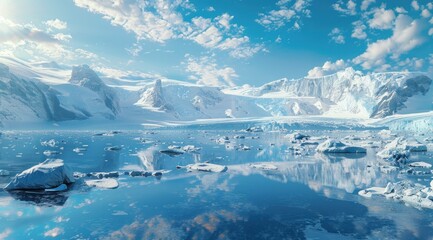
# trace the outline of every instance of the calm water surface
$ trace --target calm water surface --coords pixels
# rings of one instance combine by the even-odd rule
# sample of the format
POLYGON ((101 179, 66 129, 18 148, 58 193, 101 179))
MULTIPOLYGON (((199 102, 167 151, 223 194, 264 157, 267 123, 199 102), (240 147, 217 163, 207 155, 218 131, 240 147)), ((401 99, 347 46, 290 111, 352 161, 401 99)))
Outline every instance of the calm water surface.
MULTIPOLYGON (((0 239, 36 239, 47 238, 70 239, 354 239, 433 239, 433 210, 421 210, 396 202, 383 199, 365 199, 357 195, 358 190, 372 186, 385 186, 387 182, 409 179, 428 186, 431 176, 410 176, 394 173, 384 174, 377 167, 376 148, 368 148, 367 155, 331 156, 316 154, 313 147, 297 155, 291 148, 292 144, 284 137, 288 132, 253 133, 230 130, 207 130, 186 129, 180 130, 128 131, 108 136, 97 136, 91 131, 52 131, 48 132, 14 131, 4 132, 0 137, 0 168, 10 171, 12 176, 46 159, 43 153, 47 150, 60 152, 49 157, 62 159, 77 172, 149 170, 172 170, 160 178, 120 176, 118 180, 120 185, 116 190, 89 188, 77 183, 66 193, 51 195, 12 194, 0 190, 0 239), (176 169, 176 166, 205 161, 228 166, 229 171, 222 173, 187 172, 183 169, 176 169), (191 144, 202 148, 199 154, 187 153, 173 157, 158 152, 172 145, 182 146, 191 144), (248 165, 253 162, 275 162, 279 170, 269 171, 254 169, 248 165), (58 143, 54 147, 42 146, 40 142, 53 139, 58 143), (231 143, 221 144, 215 140, 223 136, 228 136, 231 143), (122 146, 121 151, 105 151, 108 146, 122 146), (73 149, 84 146, 88 150, 78 154, 73 149), (251 150, 236 150, 240 145, 249 146, 251 150), (235 139, 234 135, 243 135, 246 139, 235 139)), ((348 141, 360 145, 372 142, 382 146, 381 140, 375 131, 302 131, 313 136, 331 136, 339 139, 352 134, 368 139, 348 141)), ((421 160, 433 163, 430 152, 411 155, 411 161, 421 160)), ((8 183, 11 177, 0 177, 0 187, 8 183)))

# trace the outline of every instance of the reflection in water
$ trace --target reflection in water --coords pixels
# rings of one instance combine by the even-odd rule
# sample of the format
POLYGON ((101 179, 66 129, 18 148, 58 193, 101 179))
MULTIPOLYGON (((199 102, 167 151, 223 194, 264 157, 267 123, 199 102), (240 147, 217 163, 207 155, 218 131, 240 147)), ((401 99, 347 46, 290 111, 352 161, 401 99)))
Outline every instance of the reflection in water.
POLYGON ((155 146, 152 146, 143 151, 138 152, 137 155, 139 158, 145 170, 152 171, 164 169, 164 159, 161 155, 163 154, 159 151, 159 147, 155 146))
POLYGON ((382 174, 378 168, 367 167, 368 163, 362 159, 347 159, 339 156, 339 161, 331 162, 274 162, 273 164, 277 166, 278 170, 259 170, 252 168, 247 164, 229 166, 229 173, 248 175, 258 173, 272 180, 286 183, 289 181, 302 183, 317 191, 321 190, 325 187, 330 187, 344 190, 349 193, 353 193, 357 189, 365 188, 367 186, 382 186, 391 180, 394 176, 387 174, 382 174))
POLYGON ((120 165, 119 162, 119 155, 120 155, 119 151, 105 151, 103 161, 101 161, 100 169, 96 170, 99 171, 113 171, 118 170, 120 165))
POLYGON ((38 206, 63 206, 66 202, 68 198, 68 196, 64 193, 53 193, 39 192, 41 193, 36 192, 14 191, 9 192, 9 193, 13 198, 17 200, 26 202, 37 205, 38 206))

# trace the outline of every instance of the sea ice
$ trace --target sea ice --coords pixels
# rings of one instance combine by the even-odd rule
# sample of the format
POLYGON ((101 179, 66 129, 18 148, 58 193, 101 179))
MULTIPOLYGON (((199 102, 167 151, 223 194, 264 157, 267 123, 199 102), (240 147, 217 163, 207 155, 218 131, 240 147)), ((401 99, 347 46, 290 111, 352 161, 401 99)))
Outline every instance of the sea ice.
POLYGON ((227 166, 220 165, 216 164, 208 163, 196 163, 194 164, 190 164, 186 166, 187 170, 190 171, 196 171, 213 172, 224 172, 228 170, 227 166))
POLYGON ((86 180, 84 181, 87 186, 92 187, 108 189, 114 189, 118 187, 119 185, 118 181, 112 178, 106 178, 102 179, 98 179, 86 180))
POLYGON ((318 145, 317 149, 315 149, 319 152, 326 153, 366 153, 366 149, 361 147, 351 146, 345 144, 337 140, 331 139, 330 139, 318 145))
POLYGON ((431 168, 432 166, 433 165, 425 162, 411 162, 413 163, 409 163, 408 166, 412 167, 427 168, 431 168))
POLYGON ((248 165, 253 168, 265 170, 277 170, 278 168, 278 167, 270 163, 256 163, 248 165))
POLYGON ((30 168, 15 176, 11 182, 5 187, 5 190, 39 190, 52 188, 57 187, 62 184, 69 184, 75 182, 73 175, 73 171, 60 159, 49 159, 44 162, 30 168))
POLYGON ((409 154, 409 152, 418 152, 427 151, 427 149, 426 145, 422 144, 416 140, 412 139, 408 140, 402 137, 399 137, 394 140, 386 145, 383 150, 377 153, 377 157, 378 156, 384 159, 395 159, 397 160, 403 158, 408 158, 409 154))

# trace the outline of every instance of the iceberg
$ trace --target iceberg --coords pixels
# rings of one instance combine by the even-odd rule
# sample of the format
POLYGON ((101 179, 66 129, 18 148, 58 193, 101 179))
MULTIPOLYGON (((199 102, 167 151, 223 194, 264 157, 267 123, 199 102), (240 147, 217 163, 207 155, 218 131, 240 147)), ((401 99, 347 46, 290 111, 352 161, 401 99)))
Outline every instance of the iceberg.
POLYGON ((220 165, 216 164, 208 163, 194 163, 196 164, 191 164, 186 166, 187 170, 190 171, 196 171, 213 172, 224 172, 228 170, 227 166, 220 165))
POLYGON ((324 153, 366 153, 366 149, 362 147, 359 147, 347 145, 337 140, 331 139, 330 139, 318 145, 317 149, 315 149, 319 152, 324 153))
POLYGON ((398 158, 397 160, 403 157, 404 158, 408 158, 409 154, 409 152, 423 152, 427 151, 427 147, 423 144, 414 139, 410 139, 408 140, 402 137, 399 137, 394 140, 386 145, 383 150, 377 153, 377 157, 378 156, 384 159, 393 159, 398 158))
POLYGON ((28 169, 17 175, 12 180, 4 189, 8 191, 17 190, 39 190, 55 188, 63 184, 70 184, 74 182, 73 172, 68 166, 64 164, 63 160, 59 159, 49 159, 28 169))

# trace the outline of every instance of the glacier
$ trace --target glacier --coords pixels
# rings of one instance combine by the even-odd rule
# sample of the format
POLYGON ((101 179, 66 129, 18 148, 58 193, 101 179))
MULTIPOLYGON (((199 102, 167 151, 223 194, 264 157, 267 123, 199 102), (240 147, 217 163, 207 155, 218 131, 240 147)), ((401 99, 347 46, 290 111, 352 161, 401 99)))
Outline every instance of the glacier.
POLYGON ((337 73, 319 78, 281 79, 260 86, 212 87, 164 78, 124 79, 105 76, 94 71, 87 64, 71 67, 60 65, 54 62, 31 64, 18 59, 0 57, 0 126, 7 128, 17 127, 19 123, 37 123, 60 126, 73 122, 77 125, 88 125, 102 123, 109 125, 124 123, 139 127, 143 124, 156 125, 162 122, 171 122, 194 121, 208 119, 219 119, 223 121, 235 119, 302 116, 306 115, 327 118, 356 119, 365 123, 388 127, 394 130, 416 129, 418 132, 433 129, 433 123, 431 119, 433 92, 431 88, 432 79, 424 73, 402 72, 372 73, 364 74, 349 67, 337 73))

